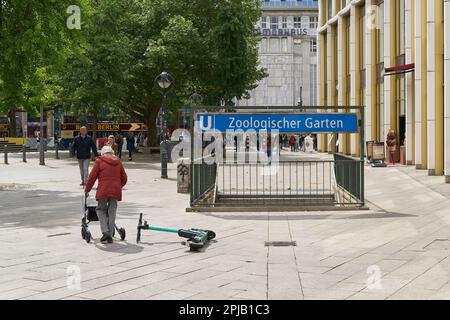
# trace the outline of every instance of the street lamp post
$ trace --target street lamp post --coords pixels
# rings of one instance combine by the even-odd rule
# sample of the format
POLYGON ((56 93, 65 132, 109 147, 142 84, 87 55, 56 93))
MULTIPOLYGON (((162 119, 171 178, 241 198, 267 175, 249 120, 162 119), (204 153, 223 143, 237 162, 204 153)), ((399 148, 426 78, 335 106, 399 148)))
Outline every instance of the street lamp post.
POLYGON ((42 105, 41 104, 40 111, 40 129, 39 138, 40 164, 41 166, 45 166, 45 145, 44 132, 43 121, 44 109, 42 105))
POLYGON ((155 78, 155 86, 162 95, 162 105, 160 115, 161 130, 160 137, 160 146, 161 168, 161 178, 166 179, 168 178, 167 169, 169 157, 169 146, 170 142, 167 140, 166 131, 167 98, 167 94, 174 88, 174 80, 168 72, 164 71, 155 78))
POLYGON ((304 112, 303 107, 303 88, 304 87, 300 86, 300 94, 298 102, 298 106, 301 112, 304 112))

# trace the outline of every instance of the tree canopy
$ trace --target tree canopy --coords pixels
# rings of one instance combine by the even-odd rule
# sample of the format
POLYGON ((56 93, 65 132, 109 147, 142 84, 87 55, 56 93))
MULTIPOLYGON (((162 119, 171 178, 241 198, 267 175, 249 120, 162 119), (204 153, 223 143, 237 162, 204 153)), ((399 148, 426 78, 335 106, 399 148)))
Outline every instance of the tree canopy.
POLYGON ((175 90, 168 96, 170 109, 176 110, 186 103, 192 92, 198 92, 203 96, 205 103, 213 105, 232 105, 234 98, 244 98, 266 74, 258 66, 258 37, 255 31, 256 22, 260 15, 260 0, 92 0, 66 1, 0 0, 0 111, 7 112, 17 108, 24 108, 29 111, 42 104, 47 105, 58 104, 78 114, 96 115, 101 109, 109 108, 113 111, 124 112, 146 123, 149 128, 151 143, 156 143, 156 118, 160 108, 162 96, 154 86, 154 78, 164 70, 168 71, 176 81, 175 90), (66 26, 67 8, 74 3, 80 7, 81 19, 80 30, 69 30, 66 26))

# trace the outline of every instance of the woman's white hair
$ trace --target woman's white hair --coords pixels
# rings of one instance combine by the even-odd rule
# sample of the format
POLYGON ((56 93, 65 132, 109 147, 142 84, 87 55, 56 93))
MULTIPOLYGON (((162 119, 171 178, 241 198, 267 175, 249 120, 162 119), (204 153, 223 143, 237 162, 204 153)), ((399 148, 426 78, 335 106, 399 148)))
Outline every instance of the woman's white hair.
POLYGON ((114 153, 113 149, 109 146, 104 146, 101 150, 101 155, 103 156, 109 154, 113 155, 114 153))

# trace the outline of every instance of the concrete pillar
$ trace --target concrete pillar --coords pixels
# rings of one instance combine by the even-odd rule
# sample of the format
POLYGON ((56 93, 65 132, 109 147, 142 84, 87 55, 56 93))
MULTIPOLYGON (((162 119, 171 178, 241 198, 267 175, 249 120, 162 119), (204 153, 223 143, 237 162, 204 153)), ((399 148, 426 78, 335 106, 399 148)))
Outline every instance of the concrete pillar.
MULTIPOLYGON (((413 165, 415 161, 415 145, 414 141, 415 133, 414 135, 415 128, 414 87, 414 73, 408 73, 405 75, 406 89, 406 161, 408 165, 413 165)), ((413 46, 414 34, 413 11, 414 5, 414 0, 405 0, 405 16, 406 28, 405 37, 406 35, 405 44, 405 48, 406 64, 414 63, 414 50, 413 46)))
POLYGON ((444 160, 444 171, 446 182, 450 184, 450 0, 444 0, 444 160))
POLYGON ((436 98, 434 93, 436 88, 435 67, 435 2, 432 0, 427 1, 427 52, 427 89, 428 93, 427 100, 428 136, 428 171, 429 175, 435 175, 435 168, 436 163, 435 150, 436 145, 435 141, 436 137, 436 117, 435 110, 436 98))
MULTIPOLYGON (((337 50, 338 52, 337 56, 338 68, 338 76, 337 74, 339 88, 338 93, 338 99, 337 104, 341 106, 346 104, 344 100, 346 94, 345 92, 346 88, 345 81, 345 57, 346 59, 345 44, 344 45, 345 38, 344 19, 341 15, 338 18, 338 32, 337 30, 338 42, 337 50)), ((341 153, 345 153, 346 146, 345 143, 345 139, 343 134, 339 134, 338 142, 339 146, 339 150, 341 153)), ((343 112, 342 108, 339 112, 343 112)))
POLYGON ((416 168, 420 169, 422 164, 422 102, 422 65, 423 65, 422 61, 423 57, 422 52, 422 47, 421 43, 422 39, 421 24, 422 17, 421 8, 422 4, 422 0, 414 0, 414 5, 416 12, 413 16, 414 21, 413 22, 415 26, 414 31, 415 72, 414 78, 415 84, 415 126, 414 139, 416 148, 415 149, 415 158, 416 168))
POLYGON ((444 65, 444 43, 443 45, 444 37, 443 20, 444 16, 443 11, 443 0, 434 0, 435 6, 435 81, 435 86, 434 90, 435 96, 435 175, 442 176, 444 173, 444 94, 443 87, 444 77, 443 73, 444 65))
MULTIPOLYGON (((351 95, 350 97, 351 105, 358 105, 357 96, 357 80, 358 76, 356 73, 360 71, 357 69, 357 50, 360 49, 356 46, 357 30, 357 24, 358 24, 356 11, 356 7, 352 5, 350 13, 350 67, 351 89, 350 91, 351 95)), ((350 140, 350 151, 351 155, 356 156, 358 152, 359 143, 356 142, 356 134, 352 134, 350 140)))
MULTIPOLYGON (((331 101, 330 105, 335 107, 338 103, 338 97, 336 91, 340 88, 336 88, 337 84, 338 77, 337 70, 338 64, 337 49, 338 51, 337 45, 338 43, 337 38, 337 34, 338 28, 337 24, 331 25, 331 32, 330 55, 330 77, 331 87, 330 85, 331 91, 331 101)), ((328 151, 332 153, 336 152, 337 134, 330 134, 328 140, 329 144, 328 151)))
MULTIPOLYGON (((320 72, 319 76, 320 82, 319 80, 320 86, 318 92, 319 95, 318 100, 320 105, 324 106, 328 104, 328 79, 327 72, 328 74, 327 68, 328 70, 327 63, 327 55, 328 57, 327 50, 328 46, 327 41, 328 37, 327 32, 328 27, 323 33, 319 34, 319 49, 320 47, 319 57, 320 61, 319 66, 319 72, 320 72)), ((327 152, 327 134, 320 134, 319 137, 318 145, 321 152, 327 152)))
POLYGON ((367 1, 363 10, 365 10, 365 19, 364 28, 365 38, 365 69, 366 71, 365 76, 365 82, 366 86, 365 91, 365 123, 365 137, 366 141, 376 140, 373 128, 372 128, 375 124, 373 110, 374 112, 374 102, 371 98, 375 96, 375 93, 372 94, 372 73, 375 68, 372 68, 372 56, 376 54, 375 50, 376 46, 372 46, 373 43, 372 38, 372 31, 375 27, 375 12, 372 11, 372 6, 371 1, 367 1))
POLYGON ((377 11, 376 0, 366 1, 366 41, 368 44, 366 52, 367 56, 366 61, 366 105, 371 109, 366 111, 366 116, 369 112, 371 115, 371 140, 378 140, 378 129, 379 125, 377 117, 377 40, 377 11))
MULTIPOLYGON (((391 7, 390 2, 385 2, 384 9, 384 67, 387 68, 392 66, 391 55, 391 34, 390 30, 391 26, 391 7)), ((384 127, 381 134, 382 141, 385 141, 387 134, 391 128, 391 107, 392 103, 391 94, 391 82, 393 82, 393 76, 389 76, 384 78, 384 127)))
MULTIPOLYGON (((327 77, 326 75, 327 81, 327 102, 326 104, 330 106, 333 104, 334 86, 332 82, 332 66, 331 62, 332 56, 332 27, 328 25, 327 30, 327 77)), ((331 135, 326 134, 324 135, 325 143, 325 152, 330 152, 331 150, 330 146, 330 141, 331 135)))

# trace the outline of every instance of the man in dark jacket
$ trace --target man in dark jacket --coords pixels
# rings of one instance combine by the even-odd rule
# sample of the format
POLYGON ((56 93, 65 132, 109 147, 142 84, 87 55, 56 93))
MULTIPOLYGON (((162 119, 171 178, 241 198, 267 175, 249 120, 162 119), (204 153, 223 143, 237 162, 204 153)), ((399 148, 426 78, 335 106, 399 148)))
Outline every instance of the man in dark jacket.
POLYGON ((87 127, 80 127, 80 133, 74 140, 73 146, 72 146, 74 154, 75 154, 78 160, 80 171, 81 179, 81 183, 80 185, 84 186, 87 182, 89 171, 89 166, 91 158, 91 148, 96 158, 98 155, 97 148, 93 140, 87 133, 87 127))

